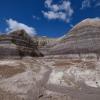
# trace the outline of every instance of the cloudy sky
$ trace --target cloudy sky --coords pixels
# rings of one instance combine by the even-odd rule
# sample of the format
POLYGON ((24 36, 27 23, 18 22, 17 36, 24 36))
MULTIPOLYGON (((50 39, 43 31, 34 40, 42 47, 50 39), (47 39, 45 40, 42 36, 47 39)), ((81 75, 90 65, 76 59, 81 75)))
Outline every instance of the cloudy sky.
POLYGON ((36 34, 41 36, 58 37, 62 36, 68 32, 73 26, 82 20, 83 20, 87 18, 100 18, 100 0, 0 0, 0 33, 3 33, 13 31, 19 29, 24 29, 31 35, 32 35, 36 34))

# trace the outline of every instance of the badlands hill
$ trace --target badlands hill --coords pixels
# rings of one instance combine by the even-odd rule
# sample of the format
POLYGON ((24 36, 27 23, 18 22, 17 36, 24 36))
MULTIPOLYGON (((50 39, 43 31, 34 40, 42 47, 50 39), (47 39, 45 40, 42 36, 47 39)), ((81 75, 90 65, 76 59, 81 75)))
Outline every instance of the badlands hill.
POLYGON ((86 19, 81 22, 71 29, 68 33, 68 34, 63 37, 60 41, 61 42, 58 42, 56 46, 55 46, 50 50, 50 54, 79 54, 90 53, 94 53, 99 54, 100 52, 100 20, 98 19, 88 19, 90 18, 86 19))
POLYGON ((100 100, 100 59, 97 60, 97 58, 95 54, 93 54, 93 58, 85 57, 77 57, 73 55, 74 54, 85 53, 99 53, 100 46, 100 21, 95 20, 91 19, 86 19, 74 27, 68 34, 61 38, 57 39, 50 39, 46 37, 31 37, 23 30, 19 30, 11 33, 7 35, 4 35, 0 36, 0 58, 7 58, 5 59, 0 59, 0 100, 100 100), (21 59, 10 59, 13 57, 17 57, 15 56, 23 58, 21 59), (64 55, 69 54, 73 54, 68 58, 69 57, 64 57, 64 55), (51 54, 47 56, 44 55, 47 54, 51 54), (44 56, 45 57, 40 57, 40 56, 44 56))
POLYGON ((23 30, 16 30, 18 31, 14 31, 7 34, 0 35, 0 56, 1 60, 3 58, 18 58, 27 56, 38 57, 44 56, 44 55, 45 50, 47 54, 47 52, 48 47, 47 46, 51 47, 52 43, 53 45, 57 39, 53 38, 49 38, 45 36, 29 36, 28 33, 27 33, 23 30))
POLYGON ((100 20, 98 19, 91 19, 89 18, 82 21, 72 28, 66 35, 61 38, 58 39, 45 37, 46 36, 41 37, 37 36, 31 37, 23 30, 19 30, 14 32, 12 32, 7 35, 0 36, 0 56, 1 58, 8 55, 16 56, 20 57, 21 56, 35 56, 40 57, 38 56, 53 55, 70 54, 83 54, 94 53, 98 55, 99 55, 100 51, 100 20), (4 51, 3 53, 1 52, 4 51))
POLYGON ((43 56, 41 52, 39 50, 37 45, 35 41, 32 40, 32 36, 31 38, 24 30, 19 30, 12 32, 8 34, 1 35, 0 38, 0 58, 18 58, 26 56, 38 57, 43 56))

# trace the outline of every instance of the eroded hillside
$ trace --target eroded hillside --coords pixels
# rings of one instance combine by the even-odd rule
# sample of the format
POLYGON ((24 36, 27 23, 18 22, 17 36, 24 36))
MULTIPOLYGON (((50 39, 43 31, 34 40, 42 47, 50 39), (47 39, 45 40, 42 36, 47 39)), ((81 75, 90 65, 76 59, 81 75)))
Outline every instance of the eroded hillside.
POLYGON ((93 21, 90 19, 86 19, 88 20, 83 21, 74 27, 69 33, 69 34, 64 36, 64 37, 57 39, 51 39, 44 37, 30 37, 25 31, 21 30, 16 31, 6 35, 0 37, 0 100, 100 100, 100 60, 99 55, 100 47, 99 49, 100 39, 100 34, 99 25, 97 21, 93 21))
POLYGON ((79 58, 75 59, 65 58, 61 59, 57 57, 56 56, 56 60, 55 57, 47 58, 49 57, 40 58, 36 58, 26 57, 21 60, 6 60, 8 59, 2 60, 0 62, 0 99, 3 98, 2 100, 56 100, 66 100, 70 98, 70 100, 99 100, 100 98, 100 64, 95 57, 94 55, 92 59, 83 58, 81 59, 79 58))
POLYGON ((100 51, 100 20, 92 19, 86 19, 84 20, 73 27, 60 41, 60 42, 57 43, 54 47, 50 49, 49 54, 56 54, 54 55, 59 54, 82 54, 95 53, 99 55, 100 51))

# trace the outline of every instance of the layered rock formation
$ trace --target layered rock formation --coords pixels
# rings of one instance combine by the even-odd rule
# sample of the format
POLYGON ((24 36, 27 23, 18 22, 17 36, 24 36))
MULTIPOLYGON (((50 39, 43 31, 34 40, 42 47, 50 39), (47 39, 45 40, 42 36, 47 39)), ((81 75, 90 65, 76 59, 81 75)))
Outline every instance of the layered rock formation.
POLYGON ((2 54, 2 56, 7 57, 7 55, 12 57, 13 56, 23 57, 22 59, 4 59, 0 60, 0 100, 100 100, 100 59, 98 60, 97 61, 96 56, 97 55, 93 54, 91 59, 87 56, 80 55, 84 57, 80 59, 77 55, 81 53, 87 53, 88 56, 90 54, 88 53, 99 53, 99 45, 100 41, 99 40, 100 33, 99 26, 100 26, 98 21, 93 20, 89 19, 86 19, 86 20, 80 23, 71 30, 68 35, 56 40, 56 41, 51 43, 51 42, 47 43, 47 45, 40 45, 39 47, 38 42, 40 41, 40 44, 47 41, 48 40, 46 40, 42 42, 43 39, 39 40, 34 37, 37 40, 32 40, 26 33, 26 32, 22 30, 13 32, 8 35, 4 35, 0 37, 0 58, 2 54), (39 56, 41 55, 40 50, 42 46, 43 50, 49 49, 46 51, 50 54, 54 54, 48 56, 36 58, 30 57, 29 56, 39 56), (55 54, 65 54, 65 55, 57 55, 55 54), (72 54, 70 56, 66 54, 70 54, 68 53, 72 54), (24 57, 24 56, 29 55, 28 57, 24 57), (68 58, 65 58, 66 55, 68 58))
POLYGON ((57 39, 58 38, 51 38, 44 36, 34 36, 33 38, 32 36, 32 41, 34 41, 37 45, 37 46, 43 55, 49 54, 48 53, 49 49, 53 46, 58 42, 57 39))
POLYGON ((60 42, 50 50, 50 54, 71 54, 75 53, 73 54, 89 53, 98 53, 99 55, 100 51, 100 20, 96 19, 87 19, 85 20, 84 20, 78 24, 70 31, 69 32, 64 38, 62 38, 60 42))
POLYGON ((30 36, 28 36, 28 34, 23 30, 20 30, 12 32, 7 35, 5 35, 1 36, 0 41, 0 58, 2 58, 15 57, 13 58, 18 57, 16 58, 26 56, 31 56, 35 57, 36 55, 36 57, 43 56, 42 54, 38 49, 37 44, 33 41, 32 40, 30 36))
POLYGON ((54 44, 52 43, 56 42, 57 39, 55 38, 49 38, 45 36, 40 36, 42 37, 38 36, 35 36, 31 39, 36 42, 39 48, 44 48, 42 47, 46 46, 50 44, 54 44))
POLYGON ((19 53, 17 49, 17 46, 12 43, 11 41, 6 40, 4 41, 0 41, 0 59, 5 58, 19 58, 19 53))

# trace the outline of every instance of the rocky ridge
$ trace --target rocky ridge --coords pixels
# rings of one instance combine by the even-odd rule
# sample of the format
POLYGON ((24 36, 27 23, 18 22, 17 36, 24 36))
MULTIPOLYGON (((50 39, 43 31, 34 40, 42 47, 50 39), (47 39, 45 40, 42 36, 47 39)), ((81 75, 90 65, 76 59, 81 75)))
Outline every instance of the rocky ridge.
POLYGON ((11 57, 12 59, 12 57, 15 58, 19 58, 25 56, 31 56, 36 57, 43 56, 43 55, 39 50, 37 45, 36 42, 34 42, 30 36, 23 30, 17 30, 19 31, 15 31, 10 33, 6 35, 6 34, 0 37, 0 57, 3 58, 11 57))

